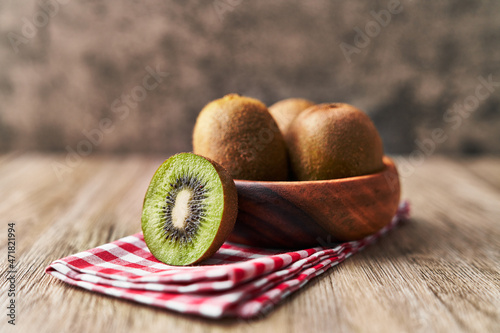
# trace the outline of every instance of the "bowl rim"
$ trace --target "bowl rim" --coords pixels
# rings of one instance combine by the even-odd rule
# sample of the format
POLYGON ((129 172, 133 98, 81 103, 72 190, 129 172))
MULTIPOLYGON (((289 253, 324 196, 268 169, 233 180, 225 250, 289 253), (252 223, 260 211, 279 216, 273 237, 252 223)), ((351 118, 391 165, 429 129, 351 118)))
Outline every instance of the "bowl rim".
POLYGON ((306 181, 294 180, 271 181, 257 180, 253 180, 233 179, 236 184, 246 185, 252 184, 256 184, 291 185, 295 185, 302 184, 300 185, 315 184, 323 184, 343 182, 349 182, 371 178, 380 177, 383 173, 387 172, 390 167, 395 167, 393 168, 397 170, 393 159, 384 154, 383 159, 384 168, 377 172, 364 175, 349 177, 331 179, 321 180, 310 180, 306 181))

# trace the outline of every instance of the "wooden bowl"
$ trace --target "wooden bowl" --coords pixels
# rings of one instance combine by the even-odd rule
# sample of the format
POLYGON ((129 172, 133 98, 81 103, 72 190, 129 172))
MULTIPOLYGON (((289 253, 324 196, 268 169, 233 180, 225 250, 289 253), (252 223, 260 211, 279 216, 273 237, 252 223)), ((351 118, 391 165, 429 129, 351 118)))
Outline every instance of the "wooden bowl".
POLYGON ((316 181, 259 181, 235 180, 238 193, 238 217, 229 241, 242 244, 270 248, 302 248, 320 246, 322 241, 334 242, 357 240, 374 233, 389 223, 397 210, 400 197, 400 185, 397 170, 391 158, 384 157, 385 168, 378 173, 348 178, 316 181))

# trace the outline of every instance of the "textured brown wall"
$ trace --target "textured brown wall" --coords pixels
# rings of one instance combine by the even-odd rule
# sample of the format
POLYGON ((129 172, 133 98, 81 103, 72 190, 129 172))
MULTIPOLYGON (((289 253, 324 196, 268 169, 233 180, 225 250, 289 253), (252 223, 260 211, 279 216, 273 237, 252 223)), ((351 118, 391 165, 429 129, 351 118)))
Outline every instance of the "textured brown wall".
POLYGON ((500 1, 401 1, 401 12, 390 15, 391 21, 377 31, 371 11, 387 10, 391 1, 250 1, 246 0, 184 1, 91 1, 59 0, 57 6, 40 7, 45 1, 0 1, 0 150, 23 149, 45 150, 86 149, 103 152, 166 152, 191 150, 191 133, 197 114, 207 102, 232 91, 258 98, 268 104, 290 96, 305 97, 318 102, 333 101, 349 102, 367 111, 381 132, 388 152, 399 153, 422 149, 414 141, 418 139, 442 152, 471 153, 500 153, 500 87, 478 88, 480 98, 474 97, 481 78, 500 82, 500 1), (360 39, 348 62, 340 45, 355 47, 356 27, 365 30, 366 24, 373 29, 369 42, 360 39), (146 82, 151 90, 140 88, 149 70, 158 67, 168 74, 156 88, 152 79, 146 82), (443 129, 446 140, 432 140, 432 131, 436 128, 443 129), (85 146, 84 130, 94 135, 91 147, 85 146), (470 103, 470 108, 459 111, 453 109, 455 104, 470 103), (134 93, 137 102, 120 99, 134 93))

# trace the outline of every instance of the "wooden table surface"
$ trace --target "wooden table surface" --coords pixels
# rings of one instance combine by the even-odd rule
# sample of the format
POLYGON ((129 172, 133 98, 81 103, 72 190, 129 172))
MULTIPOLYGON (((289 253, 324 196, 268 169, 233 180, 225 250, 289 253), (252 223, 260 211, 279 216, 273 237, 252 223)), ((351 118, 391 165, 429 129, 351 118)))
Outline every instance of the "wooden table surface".
POLYGON ((44 273, 44 268, 55 259, 88 249, 139 231, 143 196, 152 175, 163 159, 159 157, 123 156, 110 157, 93 155, 86 157, 59 180, 54 170, 54 162, 64 163, 65 156, 29 153, 0 154, 0 214, 2 221, 0 243, 2 280, 1 287, 2 310, 0 332, 225 332, 231 331, 254 332, 348 332, 357 331, 384 332, 500 332, 500 159, 488 157, 469 160, 456 160, 443 157, 431 157, 402 179, 404 197, 412 202, 412 221, 389 233, 385 238, 315 280, 281 304, 267 316, 251 321, 225 319, 216 321, 183 315, 105 296, 70 286, 44 273), (7 224, 15 221, 16 229, 17 290, 16 299, 16 327, 7 324, 7 283, 5 279, 7 268, 7 224))

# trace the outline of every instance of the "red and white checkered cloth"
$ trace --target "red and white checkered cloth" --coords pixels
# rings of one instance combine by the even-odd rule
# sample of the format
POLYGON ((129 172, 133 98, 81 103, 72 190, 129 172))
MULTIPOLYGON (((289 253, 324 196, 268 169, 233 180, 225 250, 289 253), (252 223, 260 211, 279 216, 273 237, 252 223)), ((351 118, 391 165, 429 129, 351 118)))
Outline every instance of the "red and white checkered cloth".
POLYGON ((145 244, 142 233, 135 234, 101 246, 54 261, 45 269, 47 273, 65 282, 93 291, 183 313, 194 314, 211 318, 230 317, 251 318, 268 311, 279 302, 306 284, 307 282, 348 258, 376 240, 400 222, 409 218, 409 205, 404 201, 400 206, 397 213, 390 224, 375 234, 361 240, 339 244, 328 244, 328 238, 317 242, 323 246, 298 251, 288 252, 247 247, 226 242, 216 254, 199 266, 180 267, 163 264, 154 258, 145 244))

